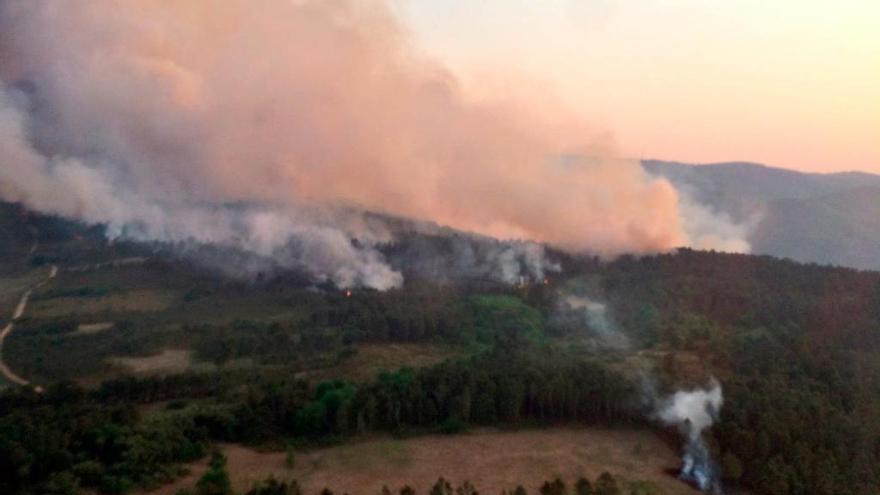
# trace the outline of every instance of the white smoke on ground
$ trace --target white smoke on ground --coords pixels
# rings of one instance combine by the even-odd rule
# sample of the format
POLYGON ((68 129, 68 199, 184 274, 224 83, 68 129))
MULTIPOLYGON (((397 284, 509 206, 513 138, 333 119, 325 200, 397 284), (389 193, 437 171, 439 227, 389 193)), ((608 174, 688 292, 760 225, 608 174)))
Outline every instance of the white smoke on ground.
MULTIPOLYGON (((679 390, 667 396, 658 395, 653 365, 636 361, 636 371, 642 383, 644 405, 652 418, 666 425, 677 427, 684 441, 682 452, 682 467, 679 473, 680 478, 705 492, 720 495, 722 488, 716 465, 703 438, 703 434, 718 418, 723 402, 722 387, 716 379, 711 378, 707 387, 703 388, 679 390)), ((562 311, 557 311, 557 324, 570 324, 572 312, 579 315, 600 339, 602 349, 631 350, 631 342, 625 330, 616 325, 607 304, 590 297, 580 295, 574 290, 563 290, 558 293, 562 311)))
POLYGON ((420 235, 398 235, 402 241, 393 248, 384 251, 390 265, 401 272, 438 282, 452 282, 458 280, 485 280, 513 285, 526 281, 542 281, 546 276, 561 271, 561 266, 548 255, 542 245, 527 241, 511 241, 503 242, 487 237, 461 234, 453 231, 422 226, 420 235))
MULTIPOLYGON (((365 220, 364 211, 425 221, 503 239, 520 239, 604 255, 659 252, 682 246, 748 250, 735 226, 684 200, 666 180, 651 177, 635 162, 597 151, 582 132, 584 126, 568 117, 524 111, 528 104, 473 100, 443 65, 420 56, 384 1, 265 0, 256 5, 247 0, 169 2, 158 0, 0 0, 0 197, 42 211, 108 225, 112 236, 177 243, 212 243, 273 258, 341 286, 395 287, 403 281, 376 247, 389 239, 382 223, 365 220), (592 156, 560 164, 549 156, 592 156)), ((508 280, 531 274, 514 270, 521 259, 541 254, 535 248, 499 250, 495 278, 508 280)))
POLYGON ((615 322, 607 303, 601 302, 598 298, 580 295, 577 290, 563 288, 558 291, 559 305, 556 312, 553 316, 553 324, 558 325, 578 327, 584 325, 594 334, 600 347, 619 350, 631 349, 631 342, 627 334, 615 322))
POLYGON ((589 298, 568 294, 562 299, 570 309, 583 311, 584 317, 589 326, 601 334, 607 334, 617 331, 609 318, 607 305, 593 300, 589 298))
POLYGON ((665 424, 678 427, 685 439, 682 457, 683 465, 679 476, 684 480, 693 484, 701 490, 715 494, 721 494, 721 485, 716 466, 702 437, 703 432, 711 426, 717 418, 723 404, 722 386, 713 378, 707 389, 681 390, 668 397, 661 399, 657 402, 656 417, 665 424))

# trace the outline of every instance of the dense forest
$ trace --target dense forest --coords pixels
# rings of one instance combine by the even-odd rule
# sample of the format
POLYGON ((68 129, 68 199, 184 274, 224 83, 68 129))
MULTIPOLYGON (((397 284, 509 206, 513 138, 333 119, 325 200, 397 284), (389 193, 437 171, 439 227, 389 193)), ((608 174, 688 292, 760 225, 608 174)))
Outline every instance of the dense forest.
POLYGON ((136 484, 148 486, 175 476, 175 464, 200 458, 213 440, 259 444, 285 437, 301 444, 335 442, 363 432, 381 430, 401 434, 435 431, 455 433, 471 425, 528 422, 580 421, 588 424, 640 421, 633 389, 623 378, 599 367, 568 360, 490 353, 475 359, 416 371, 407 369, 381 374, 374 382, 358 386, 341 381, 322 382, 313 387, 304 382, 281 376, 264 379, 231 396, 226 384, 195 375, 107 383, 89 392, 70 384, 57 384, 42 395, 23 392, 2 397, 2 488, 11 494, 30 486, 46 488, 61 477, 74 477, 84 486, 98 487, 103 493, 122 493, 136 484), (172 400, 162 418, 143 421, 136 405, 159 400, 172 400), (213 404, 189 404, 185 398, 212 397, 221 399, 213 404))

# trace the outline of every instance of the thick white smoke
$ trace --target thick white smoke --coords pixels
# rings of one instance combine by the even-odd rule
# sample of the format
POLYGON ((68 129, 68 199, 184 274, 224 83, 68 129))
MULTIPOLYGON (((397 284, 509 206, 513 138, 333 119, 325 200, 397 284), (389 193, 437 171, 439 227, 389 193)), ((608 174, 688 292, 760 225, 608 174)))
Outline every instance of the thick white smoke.
POLYGON ((714 378, 708 388, 677 392, 659 402, 657 417, 665 424, 678 427, 686 437, 683 455, 683 465, 680 475, 683 479, 694 484, 702 490, 720 494, 721 488, 714 463, 702 438, 703 431, 710 427, 717 418, 723 403, 723 396, 721 386, 714 378))
POLYGON ((722 389, 719 383, 713 380, 709 388, 686 391, 678 391, 664 401, 664 405, 659 409, 658 416, 665 424, 673 425, 685 424, 688 435, 692 437, 699 436, 704 430, 712 425, 723 403, 722 389))
MULTIPOLYGON (((40 210, 108 224, 112 232, 134 238, 215 243, 279 258, 342 286, 392 287, 401 284, 401 273, 390 268, 375 247, 387 237, 387 230, 364 219, 363 210, 421 220, 506 239, 524 239, 607 255, 664 251, 681 245, 747 250, 735 228, 698 208, 695 219, 669 182, 648 176, 637 163, 603 155, 560 163, 550 157, 571 156, 592 149, 583 137, 558 131, 582 127, 560 121, 546 126, 516 105, 471 100, 443 66, 420 58, 383 1, 241 0, 172 2, 165 0, 0 0, 0 197, 40 210)), ((498 260, 502 279, 516 278, 513 260, 498 260)))

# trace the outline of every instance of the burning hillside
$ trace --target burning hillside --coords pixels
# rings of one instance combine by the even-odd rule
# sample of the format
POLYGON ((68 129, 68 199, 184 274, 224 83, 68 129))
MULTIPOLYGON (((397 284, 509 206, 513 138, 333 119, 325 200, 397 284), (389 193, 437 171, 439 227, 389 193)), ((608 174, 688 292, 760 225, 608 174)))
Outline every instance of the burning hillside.
POLYGON ((310 267, 309 272, 342 286, 394 287, 402 281, 375 247, 389 238, 387 226, 362 215, 366 211, 419 220, 505 239, 523 239, 603 255, 665 251, 681 245, 747 251, 740 231, 682 196, 666 181, 647 175, 639 164, 599 150, 580 124, 562 116, 536 119, 535 103, 474 100, 442 64, 422 57, 383 2, 266 1, 185 2, 83 0, 67 2, 6 0, 0 3, 0 142, 0 196, 40 210, 110 225, 110 235, 150 240, 211 242, 310 267))

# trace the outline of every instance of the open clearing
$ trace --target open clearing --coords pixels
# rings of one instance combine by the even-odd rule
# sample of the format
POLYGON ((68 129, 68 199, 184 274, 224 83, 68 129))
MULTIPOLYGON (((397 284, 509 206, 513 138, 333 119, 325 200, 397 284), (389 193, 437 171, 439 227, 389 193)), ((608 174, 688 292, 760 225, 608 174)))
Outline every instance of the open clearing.
MULTIPOLYGON (((356 495, 379 495, 384 483, 395 493, 404 485, 410 485, 419 493, 427 493, 438 477, 443 476, 455 485, 469 479, 481 493, 494 494, 521 484, 532 494, 538 494, 541 483, 559 476, 570 486, 581 475, 593 480, 603 471, 609 471, 622 482, 643 481, 651 483, 664 495, 682 495, 699 493, 667 473, 680 465, 676 453, 649 430, 565 427, 511 432, 480 430, 466 434, 449 436, 433 435, 403 440, 385 438, 366 440, 341 446, 296 453, 294 469, 285 468, 285 453, 264 453, 236 445, 223 446, 233 487, 240 492, 246 491, 257 481, 272 475, 280 479, 297 478, 306 495, 316 495, 326 486, 335 492, 356 495)), ((205 461, 192 466, 191 475, 150 493, 157 495, 173 495, 179 488, 192 487, 205 468, 205 461)))
POLYGON ((32 305, 32 316, 40 318, 56 318, 96 314, 134 312, 151 312, 160 311, 171 305, 178 298, 177 294, 171 291, 144 290, 130 290, 99 297, 63 297, 34 301, 32 305))
POLYGON ((79 324, 76 330, 72 335, 91 335, 103 332, 110 329, 114 327, 114 322, 101 322, 99 323, 79 324))
POLYGON ((112 358, 111 362, 126 368, 130 371, 136 374, 167 373, 177 373, 185 371, 189 368, 191 361, 191 352, 187 350, 180 350, 166 349, 160 353, 152 356, 142 357, 120 357, 112 358))

